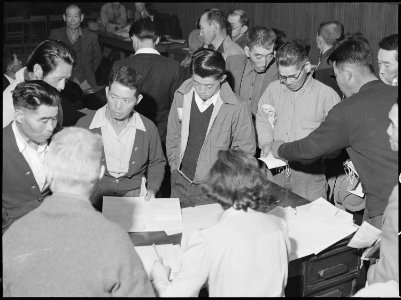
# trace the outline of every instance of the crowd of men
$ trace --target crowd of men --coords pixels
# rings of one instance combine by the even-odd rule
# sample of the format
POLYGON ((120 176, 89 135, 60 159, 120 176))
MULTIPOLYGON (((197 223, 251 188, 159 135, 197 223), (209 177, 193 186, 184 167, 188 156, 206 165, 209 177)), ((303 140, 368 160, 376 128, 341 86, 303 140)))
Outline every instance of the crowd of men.
MULTIPOLYGON (((122 230, 101 216, 103 196, 144 196, 147 200, 158 196, 179 198, 181 203, 211 196, 202 189, 222 150, 240 150, 249 157, 273 156, 287 162, 286 167, 265 171, 269 180, 312 201, 322 197, 330 201, 339 177, 357 178, 365 195, 362 199, 363 219, 383 231, 380 259, 369 271, 368 284, 393 281, 399 283, 398 257, 398 33, 380 40, 378 54, 373 54, 367 39, 360 34, 344 34, 344 26, 338 21, 323 22, 317 30, 316 45, 320 52, 317 64, 312 64, 303 45, 290 40, 277 47, 280 37, 275 29, 264 26, 249 27, 250 18, 244 10, 236 9, 227 14, 219 9, 208 9, 199 16, 199 34, 203 44, 190 56, 189 79, 180 63, 160 54, 155 48, 161 37, 160 28, 154 18, 138 4, 138 15, 128 31, 135 54, 114 63, 106 86, 100 88, 106 99, 95 108, 79 111, 66 91, 71 82, 90 95, 99 88, 95 74, 102 57, 96 34, 80 27, 84 17, 78 4, 67 5, 63 16, 67 26, 51 31, 50 37, 35 48, 24 66, 14 57, 7 66, 7 78, 11 83, 3 92, 3 190, 2 194, 3 280, 4 295, 13 296, 106 296, 154 296, 154 291, 132 243, 122 230), (350 160, 355 169, 353 174, 330 174, 331 168, 341 168, 350 160), (379 75, 374 74, 373 55, 377 55, 379 75)), ((102 20, 108 15, 105 5, 102 9, 102 20)), ((215 290, 222 291, 230 286, 225 283, 215 290)), ((284 289, 287 275, 283 273, 284 289)), ((283 290, 273 295, 283 295, 283 290)))

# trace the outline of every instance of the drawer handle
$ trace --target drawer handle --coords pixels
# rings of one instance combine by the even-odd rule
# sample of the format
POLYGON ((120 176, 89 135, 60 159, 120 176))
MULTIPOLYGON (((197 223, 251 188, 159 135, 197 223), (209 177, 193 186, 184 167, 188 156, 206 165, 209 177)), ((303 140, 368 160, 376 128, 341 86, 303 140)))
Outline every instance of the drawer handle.
POLYGON ((348 269, 346 265, 342 264, 338 264, 338 265, 328 268, 318 271, 318 274, 325 279, 328 279, 336 276, 342 274, 346 273, 348 269))

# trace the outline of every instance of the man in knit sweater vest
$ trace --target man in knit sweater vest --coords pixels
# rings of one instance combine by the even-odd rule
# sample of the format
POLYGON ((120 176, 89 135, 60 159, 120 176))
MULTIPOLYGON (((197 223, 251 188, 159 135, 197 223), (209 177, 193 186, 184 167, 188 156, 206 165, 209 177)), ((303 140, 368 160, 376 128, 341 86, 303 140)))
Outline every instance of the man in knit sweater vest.
POLYGON ((202 197, 202 192, 199 184, 205 181, 211 167, 217 158, 217 152, 222 149, 241 149, 250 155, 254 155, 256 146, 255 134, 248 103, 242 100, 234 94, 227 82, 225 72, 225 62, 222 54, 216 51, 207 49, 199 49, 193 56, 191 64, 192 78, 184 82, 176 92, 169 115, 166 144, 167 155, 171 171, 171 197, 179 197, 181 202, 202 197))
POLYGON ((54 135, 44 162, 46 177, 53 195, 46 198, 42 205, 14 223, 3 236, 3 295, 9 297, 152 297, 154 293, 141 261, 128 235, 121 227, 107 220, 92 207, 89 198, 94 187, 104 173, 104 167, 101 162, 102 152, 102 137, 81 128, 69 127, 54 135))

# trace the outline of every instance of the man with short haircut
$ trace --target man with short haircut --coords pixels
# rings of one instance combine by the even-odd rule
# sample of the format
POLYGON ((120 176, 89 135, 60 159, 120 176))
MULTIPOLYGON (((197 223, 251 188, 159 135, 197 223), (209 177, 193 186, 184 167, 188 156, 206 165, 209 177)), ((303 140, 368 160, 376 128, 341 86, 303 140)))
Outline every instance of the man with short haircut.
POLYGON ((176 92, 169 116, 166 144, 167 155, 171 171, 171 197, 177 197, 182 202, 196 199, 203 196, 200 186, 206 179, 210 168, 217 159, 217 152, 222 149, 240 149, 253 156, 256 148, 254 128, 248 104, 239 98, 225 81, 226 75, 225 61, 221 53, 207 49, 200 49, 193 54, 191 65, 192 78, 186 80, 176 92))
POLYGON ((234 55, 227 58, 227 71, 230 84, 234 92, 239 95, 249 103, 253 117, 255 117, 257 111, 259 99, 270 83, 277 79, 278 70, 274 58, 274 49, 276 36, 273 30, 267 27, 258 26, 251 29, 249 33, 249 38, 244 48, 245 54, 234 55))
POLYGON ((231 55, 242 54, 245 52, 237 43, 233 42, 227 31, 228 22, 225 14, 222 10, 218 9, 211 9, 204 12, 201 16, 199 24, 200 26, 200 34, 204 41, 204 48, 212 49, 220 52, 225 60, 231 55))
POLYGON ((65 13, 63 14, 63 18, 66 23, 65 27, 54 29, 51 30, 49 39, 60 40, 72 48, 75 52, 77 59, 75 67, 72 73, 72 80, 81 86, 82 90, 91 91, 97 87, 95 72, 100 64, 102 57, 102 55, 98 40, 97 34, 81 27, 84 17, 79 6, 75 4, 69 4, 65 9, 65 13))
POLYGON ((314 78, 331 87, 341 96, 342 94, 339 88, 333 75, 332 67, 327 60, 327 59, 334 50, 333 45, 343 37, 344 33, 344 27, 340 22, 336 21, 329 21, 327 22, 322 22, 319 26, 317 33, 316 40, 316 44, 319 51, 319 60, 314 72, 314 78))
MULTIPOLYGON (((269 154, 272 144, 277 140, 283 140, 287 142, 303 138, 319 126, 333 106, 340 102, 340 98, 333 89, 314 79, 311 75, 311 66, 304 47, 296 42, 287 42, 277 51, 276 60, 278 67, 278 80, 271 83, 260 98, 256 119, 256 126, 259 146, 261 150, 261 156, 265 157, 269 154)), ((271 180, 281 186, 286 187, 308 200, 313 201, 320 197, 327 198, 327 183, 324 173, 323 162, 320 160, 312 164, 305 166, 291 160, 287 167, 271 176, 271 180)))
POLYGON ((77 126, 89 129, 93 132, 101 134, 104 147, 104 158, 106 165, 105 175, 101 180, 92 198, 93 204, 98 210, 102 210, 103 196, 120 196, 133 197, 144 196, 148 200, 155 197, 156 193, 159 189, 164 176, 165 160, 159 135, 156 127, 152 121, 135 111, 134 108, 143 98, 140 90, 141 80, 140 76, 133 68, 125 66, 116 68, 110 75, 109 85, 105 88, 107 99, 107 104, 95 112, 82 118, 78 121, 77 126), (147 182, 147 189, 142 185, 145 178, 147 182))
POLYGON ((393 34, 382 39, 379 43, 378 59, 379 73, 380 78, 384 83, 389 85, 398 86, 398 34, 393 34))
POLYGON ((44 81, 40 80, 34 80, 35 81, 21 82, 15 87, 12 94, 14 107, 15 106, 14 121, 3 129, 3 164, 2 197, 2 231, 3 233, 12 223, 40 205, 44 199, 50 192, 46 180, 43 163, 44 157, 48 149, 48 141, 52 135, 57 123, 58 111, 59 104, 61 100, 57 90, 44 81))
POLYGON ((344 42, 330 55, 329 59, 332 63, 338 85, 347 98, 332 109, 319 127, 304 138, 288 143, 281 141, 275 141, 271 148, 273 155, 291 161, 310 162, 321 157, 332 153, 342 148, 346 149, 359 176, 366 199, 364 215, 364 220, 377 228, 381 227, 383 213, 394 185, 397 184, 398 172, 398 156, 396 152, 392 151, 385 133, 388 126, 388 113, 398 97, 398 89, 385 84, 378 79, 373 71, 373 57, 371 49, 367 41, 359 38, 351 38, 344 42))
POLYGON ((246 46, 247 40, 247 33, 250 20, 245 10, 240 9, 236 9, 231 11, 228 15, 228 23, 229 23, 231 27, 231 31, 230 35, 233 41, 237 43, 242 49, 246 46))
POLYGON ((160 34, 154 22, 146 18, 132 24, 129 33, 135 53, 134 55, 114 63, 113 69, 120 66, 130 66, 140 73, 142 77, 141 93, 143 96, 141 103, 135 107, 135 110, 153 121, 157 127, 162 143, 165 144, 167 129, 168 114, 174 97, 174 93, 184 80, 180 70, 180 66, 178 62, 169 58, 162 56, 155 48, 160 40, 160 34))
MULTIPOLYGON (((29 80, 43 80, 60 91, 65 88, 66 81, 71 75, 73 67, 76 62, 76 58, 75 53, 71 47, 60 41, 52 40, 45 40, 37 46, 29 56, 25 67, 16 72, 15 77, 16 77, 15 81, 8 86, 3 92, 3 129, 14 120, 14 110, 12 92, 17 84, 29 80)), ((63 113, 64 110, 70 108, 63 105, 62 110, 60 102, 59 117, 57 128, 61 128, 65 119, 71 119, 69 118, 64 118, 63 113)), ((74 113, 69 116, 74 117, 74 113)))
POLYGON ((155 296, 141 261, 127 233, 114 223, 106 219, 92 207, 89 199, 92 191, 99 179, 103 176, 104 170, 101 160, 102 156, 102 140, 100 136, 81 128, 69 127, 54 135, 44 163, 48 181, 53 194, 39 207, 14 223, 3 236, 3 280, 4 296, 11 297, 145 297, 155 296))

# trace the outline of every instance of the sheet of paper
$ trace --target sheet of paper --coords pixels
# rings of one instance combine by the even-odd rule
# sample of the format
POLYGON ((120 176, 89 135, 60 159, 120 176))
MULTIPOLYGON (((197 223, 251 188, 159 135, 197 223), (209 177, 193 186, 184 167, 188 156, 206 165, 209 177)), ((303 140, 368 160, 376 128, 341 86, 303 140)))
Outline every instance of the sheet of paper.
POLYGON ((354 190, 348 190, 349 192, 362 198, 364 197, 364 195, 360 181, 354 190))
POLYGON ((365 221, 364 221, 347 246, 349 247, 356 248, 365 248, 369 247, 377 240, 381 233, 381 230, 371 225, 365 221))
POLYGON ((297 213, 295 209, 289 206, 284 208, 279 206, 277 206, 273 208, 273 209, 266 213, 274 215, 287 221, 288 220, 296 216, 296 212, 297 213))
POLYGON ((174 230, 180 232, 183 230, 180 203, 178 198, 155 198, 145 201, 143 197, 113 197, 105 196, 103 199, 103 207, 102 212, 105 217, 121 226, 128 232, 140 232, 174 230))
POLYGON ((265 163, 269 169, 271 169, 284 166, 288 164, 284 161, 280 159, 275 158, 272 154, 271 152, 266 156, 268 157, 260 157, 259 159, 265 163))
MULTIPOLYGON (((181 267, 181 251, 179 245, 167 244, 161 245, 155 245, 159 254, 163 261, 163 264, 171 267, 171 271, 170 280, 180 271, 181 267)), ((150 275, 150 271, 154 263, 158 258, 153 246, 136 246, 135 248, 138 254, 141 259, 148 276, 150 275)))
POLYGON ((286 220, 288 228, 288 232, 291 243, 291 247, 290 260, 300 258, 312 254, 316 254, 344 238, 357 230, 357 228, 353 223, 353 219, 352 215, 335 207, 323 198, 319 198, 313 202, 302 206, 298 206, 296 210, 296 215, 286 220))

